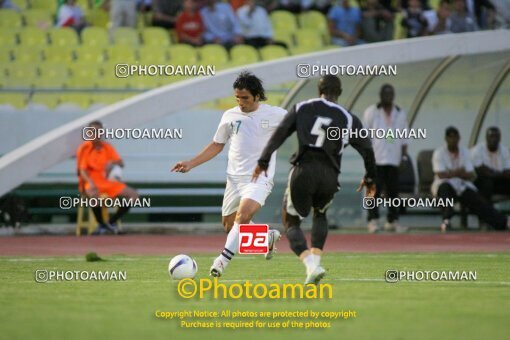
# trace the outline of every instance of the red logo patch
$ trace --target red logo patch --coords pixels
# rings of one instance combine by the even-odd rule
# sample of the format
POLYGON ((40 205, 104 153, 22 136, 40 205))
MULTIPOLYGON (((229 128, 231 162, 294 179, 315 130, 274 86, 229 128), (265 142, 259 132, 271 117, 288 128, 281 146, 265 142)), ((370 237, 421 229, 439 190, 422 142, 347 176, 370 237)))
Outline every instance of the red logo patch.
POLYGON ((269 226, 264 224, 241 224, 239 227, 239 254, 268 254, 268 236, 269 226))

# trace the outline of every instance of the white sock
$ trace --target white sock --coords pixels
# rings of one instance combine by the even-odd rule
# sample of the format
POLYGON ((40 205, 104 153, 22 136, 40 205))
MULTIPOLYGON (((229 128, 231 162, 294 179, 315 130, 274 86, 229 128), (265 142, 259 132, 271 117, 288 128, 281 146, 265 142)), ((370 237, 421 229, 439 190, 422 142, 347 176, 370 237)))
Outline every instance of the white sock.
POLYGON ((316 266, 320 266, 321 256, 322 255, 312 254, 313 258, 314 258, 314 262, 316 266))
POLYGON ((228 264, 233 257, 237 253, 239 245, 239 224, 235 221, 232 228, 229 232, 225 243, 225 247, 220 256, 221 259, 224 264, 228 264))
POLYGON ((307 272, 307 274, 310 274, 316 267, 315 262, 314 255, 310 254, 303 259, 303 262, 306 268, 307 272))

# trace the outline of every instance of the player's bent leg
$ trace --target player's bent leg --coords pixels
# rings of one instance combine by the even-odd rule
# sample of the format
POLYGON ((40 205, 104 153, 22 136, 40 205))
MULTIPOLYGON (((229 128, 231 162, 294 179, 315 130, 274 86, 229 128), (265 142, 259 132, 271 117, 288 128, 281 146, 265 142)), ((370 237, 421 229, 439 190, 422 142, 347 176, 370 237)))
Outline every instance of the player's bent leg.
POLYGON ((224 248, 218 257, 214 260, 212 265, 210 269, 210 275, 214 277, 220 277, 223 273, 228 264, 232 259, 237 251, 238 243, 239 231, 238 227, 234 227, 234 223, 237 212, 233 212, 232 214, 226 216, 222 216, 222 221, 224 228, 224 230, 228 233, 224 248))
POLYGON ((227 216, 222 216, 222 222, 224 229, 224 231, 228 234, 232 228, 235 221, 236 215, 237 215, 237 211, 227 216))

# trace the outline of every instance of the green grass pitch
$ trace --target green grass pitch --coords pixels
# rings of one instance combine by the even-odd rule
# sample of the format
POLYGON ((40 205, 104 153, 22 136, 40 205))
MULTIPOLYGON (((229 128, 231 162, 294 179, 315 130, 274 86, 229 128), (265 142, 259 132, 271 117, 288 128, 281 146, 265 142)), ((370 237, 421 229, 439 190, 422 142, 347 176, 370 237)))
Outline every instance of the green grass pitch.
MULTIPOLYGON (((333 299, 315 300, 229 300, 206 298, 182 299, 176 292, 177 284, 169 279, 167 268, 169 257, 108 256, 104 262, 85 262, 84 257, 32 258, 0 257, 0 339, 208 339, 232 338, 251 339, 311 339, 315 338, 340 339, 507 339, 510 332, 510 253, 486 254, 459 253, 423 254, 350 254, 336 253, 323 256, 323 266, 329 271, 323 282, 333 284, 333 299), (155 311, 171 311, 194 310, 219 311, 227 309, 233 311, 293 311, 300 310, 331 311, 352 310, 357 312, 357 318, 333 320, 329 329, 182 329, 179 320, 164 320, 155 317, 155 311), (408 270, 477 270, 477 282, 401 282, 392 284, 384 282, 384 274, 387 269, 408 270), (36 269, 96 271, 127 271, 127 281, 83 281, 36 283, 33 275, 36 269)), ((266 261, 260 256, 236 256, 221 281, 228 285, 249 280, 253 283, 302 283, 304 279, 304 268, 294 255, 278 253, 272 261, 266 261)), ((191 254, 199 263, 199 277, 206 277, 214 255, 191 254)))

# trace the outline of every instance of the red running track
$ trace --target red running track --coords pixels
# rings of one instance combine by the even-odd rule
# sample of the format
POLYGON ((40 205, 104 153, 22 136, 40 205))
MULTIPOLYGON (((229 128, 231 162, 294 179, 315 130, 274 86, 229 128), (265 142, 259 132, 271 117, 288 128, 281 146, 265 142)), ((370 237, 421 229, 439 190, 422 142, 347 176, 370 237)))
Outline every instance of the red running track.
MULTIPOLYGON (((22 236, 0 237, 0 256, 56 256, 83 255, 89 252, 96 252, 101 255, 123 254, 128 255, 165 255, 179 253, 215 253, 223 247, 225 239, 225 235, 125 235, 121 236, 101 236, 97 237, 87 236, 78 237, 70 236, 22 236)), ((377 253, 402 252, 510 252, 510 233, 502 232, 485 233, 419 234, 396 235, 344 234, 329 234, 324 251, 332 252, 377 253)), ((291 252, 287 241, 284 236, 277 246, 279 252, 291 252)))

